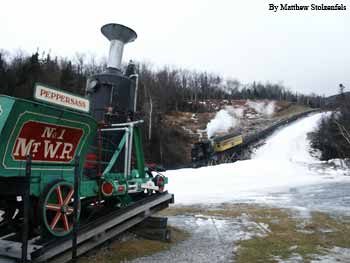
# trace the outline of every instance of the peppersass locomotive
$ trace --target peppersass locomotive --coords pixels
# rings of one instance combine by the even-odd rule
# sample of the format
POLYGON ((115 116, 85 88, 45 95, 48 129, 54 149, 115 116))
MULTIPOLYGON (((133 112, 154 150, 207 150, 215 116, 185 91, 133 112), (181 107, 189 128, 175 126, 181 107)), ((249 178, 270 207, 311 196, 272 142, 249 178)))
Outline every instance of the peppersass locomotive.
POLYGON ((1 225, 13 225, 20 221, 23 214, 20 196, 25 185, 26 160, 30 160, 31 164, 29 187, 31 207, 30 222, 32 230, 58 237, 66 236, 71 232, 74 217, 82 217, 84 210, 102 205, 116 207, 125 206, 147 195, 163 191, 168 179, 158 173, 155 177, 145 166, 141 140, 140 120, 135 119, 137 87, 138 78, 133 64, 129 65, 125 75, 121 69, 121 62, 124 45, 136 39, 136 33, 131 29, 119 24, 106 24, 101 30, 111 43, 107 68, 105 72, 92 76, 87 80, 86 97, 81 97, 37 83, 35 88, 34 101, 0 95, 0 210, 3 210, 1 225), (74 198, 74 183, 75 163, 79 164, 79 179, 78 206, 73 206, 74 198))

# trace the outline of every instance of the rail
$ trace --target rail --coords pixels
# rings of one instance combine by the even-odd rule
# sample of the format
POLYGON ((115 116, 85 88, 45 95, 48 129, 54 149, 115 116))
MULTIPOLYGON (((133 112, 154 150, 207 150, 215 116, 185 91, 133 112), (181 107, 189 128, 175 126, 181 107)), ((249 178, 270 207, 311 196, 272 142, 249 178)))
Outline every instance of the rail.
MULTIPOLYGON (((28 250, 26 255, 26 260, 32 263, 41 263, 45 262, 58 263, 66 263, 79 256, 100 245, 106 241, 125 231, 141 222, 155 213, 169 206, 169 204, 174 202, 174 195, 164 192, 147 197, 128 206, 123 208, 115 209, 106 214, 100 216, 93 220, 79 226, 76 230, 76 249, 72 251, 72 238, 73 234, 65 237, 46 240, 39 237, 34 237, 28 240, 28 250)), ((7 240, 6 237, 0 237, 0 262, 14 263, 21 259, 21 251, 22 243, 18 240, 7 240)))

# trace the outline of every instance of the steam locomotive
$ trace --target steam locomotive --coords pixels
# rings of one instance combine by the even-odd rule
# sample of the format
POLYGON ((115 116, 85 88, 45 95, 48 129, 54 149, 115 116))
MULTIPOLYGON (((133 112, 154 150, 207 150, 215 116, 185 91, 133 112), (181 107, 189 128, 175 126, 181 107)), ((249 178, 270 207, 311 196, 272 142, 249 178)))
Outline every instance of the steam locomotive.
POLYGON ((192 163, 193 167, 198 167, 208 165, 214 165, 220 163, 232 162, 236 160, 240 152, 243 142, 243 137, 241 131, 238 131, 224 135, 212 137, 211 139, 202 141, 197 143, 193 144, 191 151, 191 155, 192 163))
POLYGON ((264 138, 269 135, 278 128, 289 123, 307 115, 318 110, 314 109, 302 113, 296 114, 288 118, 277 121, 268 127, 259 131, 247 135, 243 135, 241 131, 239 130, 235 132, 220 136, 216 136, 204 141, 197 142, 192 145, 191 154, 192 167, 199 167, 209 165, 214 165, 216 164, 233 162, 239 159, 243 149, 256 142, 264 138))
POLYGON ((122 54, 125 44, 134 41, 137 36, 134 30, 119 24, 108 24, 101 27, 101 32, 110 42, 108 65, 106 71, 88 78, 85 98, 39 83, 35 84, 34 101, 0 95, 0 210, 3 211, 0 220, 0 228, 14 226, 22 220, 23 213, 21 196, 25 190, 29 191, 31 207, 30 222, 32 230, 49 236, 60 237, 67 236, 72 230, 74 218, 82 218, 86 211, 101 206, 124 207, 145 196, 162 192, 168 179, 160 174, 155 175, 145 166, 141 138, 141 130, 142 120, 135 119, 138 77, 133 64, 129 64, 125 74, 121 69, 122 54), (75 173, 78 173, 79 182, 78 193, 74 192, 75 173), (29 168, 30 179, 26 177, 29 168), (76 200, 77 206, 72 205, 76 200), (73 198, 78 195, 78 200, 73 198))

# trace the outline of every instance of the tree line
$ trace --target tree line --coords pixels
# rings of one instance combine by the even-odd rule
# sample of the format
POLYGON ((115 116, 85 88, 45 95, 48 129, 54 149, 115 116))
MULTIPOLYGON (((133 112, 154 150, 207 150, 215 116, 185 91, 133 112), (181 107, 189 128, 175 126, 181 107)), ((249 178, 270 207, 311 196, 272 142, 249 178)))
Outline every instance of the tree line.
MULTIPOLYGON (((205 111, 202 101, 210 100, 235 99, 262 99, 285 100, 313 107, 323 107, 325 98, 317 95, 306 95, 290 91, 280 83, 265 83, 255 82, 244 85, 235 79, 226 79, 217 74, 201 71, 195 71, 167 66, 157 68, 148 63, 135 63, 139 79, 138 105, 137 109, 145 120, 144 139, 146 146, 146 157, 164 164, 164 152, 167 147, 173 147, 167 143, 169 134, 173 132, 166 129, 162 124, 162 120, 165 114, 172 111, 185 111, 196 112, 205 111)), ((77 53, 74 58, 54 57, 49 53, 38 51, 30 55, 20 51, 13 54, 4 50, 0 50, 0 93, 16 97, 31 99, 35 82, 39 82, 77 94, 84 95, 86 82, 89 76, 103 71, 106 67, 106 60, 98 61, 95 57, 77 53)))
MULTIPOLYGON (((144 101, 149 102, 149 96, 157 105, 158 109, 162 112, 190 110, 197 110, 189 108, 189 102, 193 105, 200 101, 214 99, 262 99, 285 100, 315 107, 320 107, 324 101, 323 97, 313 94, 308 96, 290 91, 281 84, 255 82, 244 85, 235 79, 225 79, 220 75, 203 71, 194 71, 168 66, 154 69, 152 65, 145 63, 136 63, 138 73, 140 78, 141 94, 139 104, 141 108, 144 101)), ((25 98, 31 98, 35 82, 41 82, 65 90, 84 95, 87 76, 101 72, 106 68, 106 61, 97 61, 94 57, 79 53, 72 59, 60 57, 52 57, 50 53, 40 52, 29 55, 19 50, 15 55, 0 49, 0 92, 7 95, 25 98)))
POLYGON ((339 94, 333 97, 332 103, 328 107, 332 109, 332 113, 330 113, 322 119, 318 128, 316 132, 312 133, 311 140, 312 146, 320 151, 321 155, 321 160, 327 160, 337 158, 350 158, 350 93, 345 93, 344 90, 345 87, 341 84, 339 86, 339 94))

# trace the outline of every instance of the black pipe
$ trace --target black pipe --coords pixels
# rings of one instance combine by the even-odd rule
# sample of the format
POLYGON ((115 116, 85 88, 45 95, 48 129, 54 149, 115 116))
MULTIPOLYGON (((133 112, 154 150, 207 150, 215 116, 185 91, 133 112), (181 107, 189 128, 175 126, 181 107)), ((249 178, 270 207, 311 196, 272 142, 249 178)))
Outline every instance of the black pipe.
POLYGON ((79 204, 79 193, 80 167, 79 165, 80 161, 80 157, 76 156, 75 160, 74 179, 74 211, 73 220, 72 241, 72 262, 76 262, 77 258, 77 240, 78 224, 79 204))
POLYGON ((26 263, 27 261, 28 241, 29 219, 30 196, 30 185, 31 169, 31 165, 32 159, 30 155, 28 155, 26 159, 25 178, 24 183, 25 185, 23 195, 22 194, 23 200, 23 219, 22 240, 22 250, 21 261, 22 263, 26 263))

